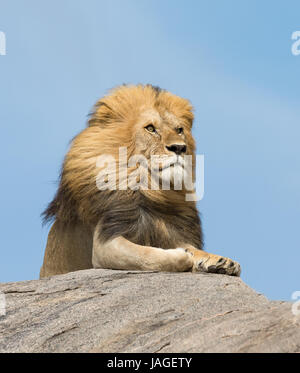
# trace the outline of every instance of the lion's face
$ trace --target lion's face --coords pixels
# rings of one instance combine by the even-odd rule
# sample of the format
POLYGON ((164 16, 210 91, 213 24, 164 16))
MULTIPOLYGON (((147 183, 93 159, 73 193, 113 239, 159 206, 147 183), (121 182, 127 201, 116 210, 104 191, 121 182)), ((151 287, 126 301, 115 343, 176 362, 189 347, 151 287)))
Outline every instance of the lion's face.
POLYGON ((193 154, 193 145, 189 143, 188 138, 190 135, 190 131, 179 118, 166 110, 160 112, 155 109, 145 109, 141 114, 134 128, 135 138, 135 148, 137 153, 142 154, 149 158, 153 155, 162 156, 176 156, 180 157, 189 154, 193 154))
POLYGON ((174 174, 183 175, 182 171, 184 168, 184 160, 185 156, 194 156, 194 143, 190 126, 181 118, 177 116, 165 107, 163 107, 141 108, 141 113, 133 127, 133 133, 135 137, 135 154, 143 155, 147 159, 149 165, 154 159, 159 159, 157 166, 160 178, 170 178, 174 181, 174 174), (168 168, 170 173, 166 173, 168 168))

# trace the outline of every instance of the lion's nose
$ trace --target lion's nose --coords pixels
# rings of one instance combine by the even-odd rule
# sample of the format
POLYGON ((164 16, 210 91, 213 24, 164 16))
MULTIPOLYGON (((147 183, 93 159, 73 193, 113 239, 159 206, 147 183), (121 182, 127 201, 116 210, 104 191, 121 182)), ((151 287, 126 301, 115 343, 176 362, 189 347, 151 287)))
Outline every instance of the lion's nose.
POLYGON ((186 149, 187 149, 186 145, 182 144, 173 144, 169 146, 166 146, 167 149, 172 152, 176 153, 178 155, 182 155, 180 154, 186 153, 186 149))

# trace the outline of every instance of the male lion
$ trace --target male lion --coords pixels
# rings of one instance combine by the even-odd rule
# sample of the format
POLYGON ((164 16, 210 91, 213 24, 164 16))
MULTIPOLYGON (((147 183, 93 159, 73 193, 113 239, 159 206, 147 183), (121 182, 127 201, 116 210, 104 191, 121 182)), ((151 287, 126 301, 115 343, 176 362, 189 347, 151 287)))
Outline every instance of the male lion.
MULTIPOLYGON (((240 265, 230 259, 204 252, 201 225, 195 202, 186 201, 186 190, 184 186, 179 190, 173 189, 175 169, 180 169, 183 156, 191 155, 194 163, 195 144, 191 132, 193 120, 192 107, 188 101, 159 88, 148 85, 124 86, 115 89, 97 103, 86 128, 74 138, 63 163, 58 190, 53 200, 43 214, 45 221, 54 220, 48 238, 43 265, 40 272, 40 278, 88 268, 101 268, 133 270, 184 271, 203 271, 240 276, 240 265), (120 163, 119 147, 127 148, 127 158, 133 155, 142 155, 148 160, 153 156, 170 156, 174 161, 157 169, 159 182, 162 181, 164 168, 174 171, 170 176, 170 190, 125 187, 119 172, 116 177, 121 186, 115 190, 108 188, 101 189, 97 184, 98 167, 97 160, 102 154, 107 154, 120 163)), ((128 175, 137 169, 137 165, 128 168, 128 175)))

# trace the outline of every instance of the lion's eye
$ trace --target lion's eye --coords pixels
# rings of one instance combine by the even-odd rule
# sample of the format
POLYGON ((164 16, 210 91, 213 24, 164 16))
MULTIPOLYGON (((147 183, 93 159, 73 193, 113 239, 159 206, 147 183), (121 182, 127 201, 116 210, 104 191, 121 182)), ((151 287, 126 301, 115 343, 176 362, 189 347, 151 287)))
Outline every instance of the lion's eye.
POLYGON ((155 127, 151 124, 150 124, 146 126, 145 129, 150 132, 152 133, 156 132, 156 131, 155 127))
POLYGON ((183 128, 181 127, 177 128, 176 127, 176 131, 178 134, 182 134, 183 132, 183 128))

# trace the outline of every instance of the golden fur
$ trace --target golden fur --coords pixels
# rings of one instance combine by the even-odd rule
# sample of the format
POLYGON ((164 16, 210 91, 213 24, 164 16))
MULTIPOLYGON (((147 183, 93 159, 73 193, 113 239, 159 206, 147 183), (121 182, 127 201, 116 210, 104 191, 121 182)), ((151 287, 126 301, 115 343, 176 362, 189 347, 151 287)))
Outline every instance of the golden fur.
MULTIPOLYGON (((174 152, 173 145, 181 146, 186 154, 195 157, 195 145, 191 132, 194 117, 189 101, 150 85, 122 86, 113 90, 96 104, 87 126, 81 133, 74 138, 63 164, 58 192, 44 213, 45 220, 55 220, 50 232, 40 277, 44 277, 76 270, 94 267, 129 269, 190 270, 197 269, 232 274, 239 274, 239 267, 237 263, 202 251, 203 245, 201 225, 195 202, 185 202, 186 190, 130 190, 99 190, 96 182, 99 169, 96 165, 98 157, 104 154, 112 155, 118 164, 120 146, 126 147, 128 158, 135 154, 145 156, 148 161, 152 155, 169 155, 174 152), (155 132, 149 133, 147 129, 149 125, 155 126, 155 132), (179 247, 186 250, 173 250, 179 247)), ((121 177, 117 173, 117 181, 121 183, 121 177)), ((137 167, 132 167, 129 172, 137 167)))

